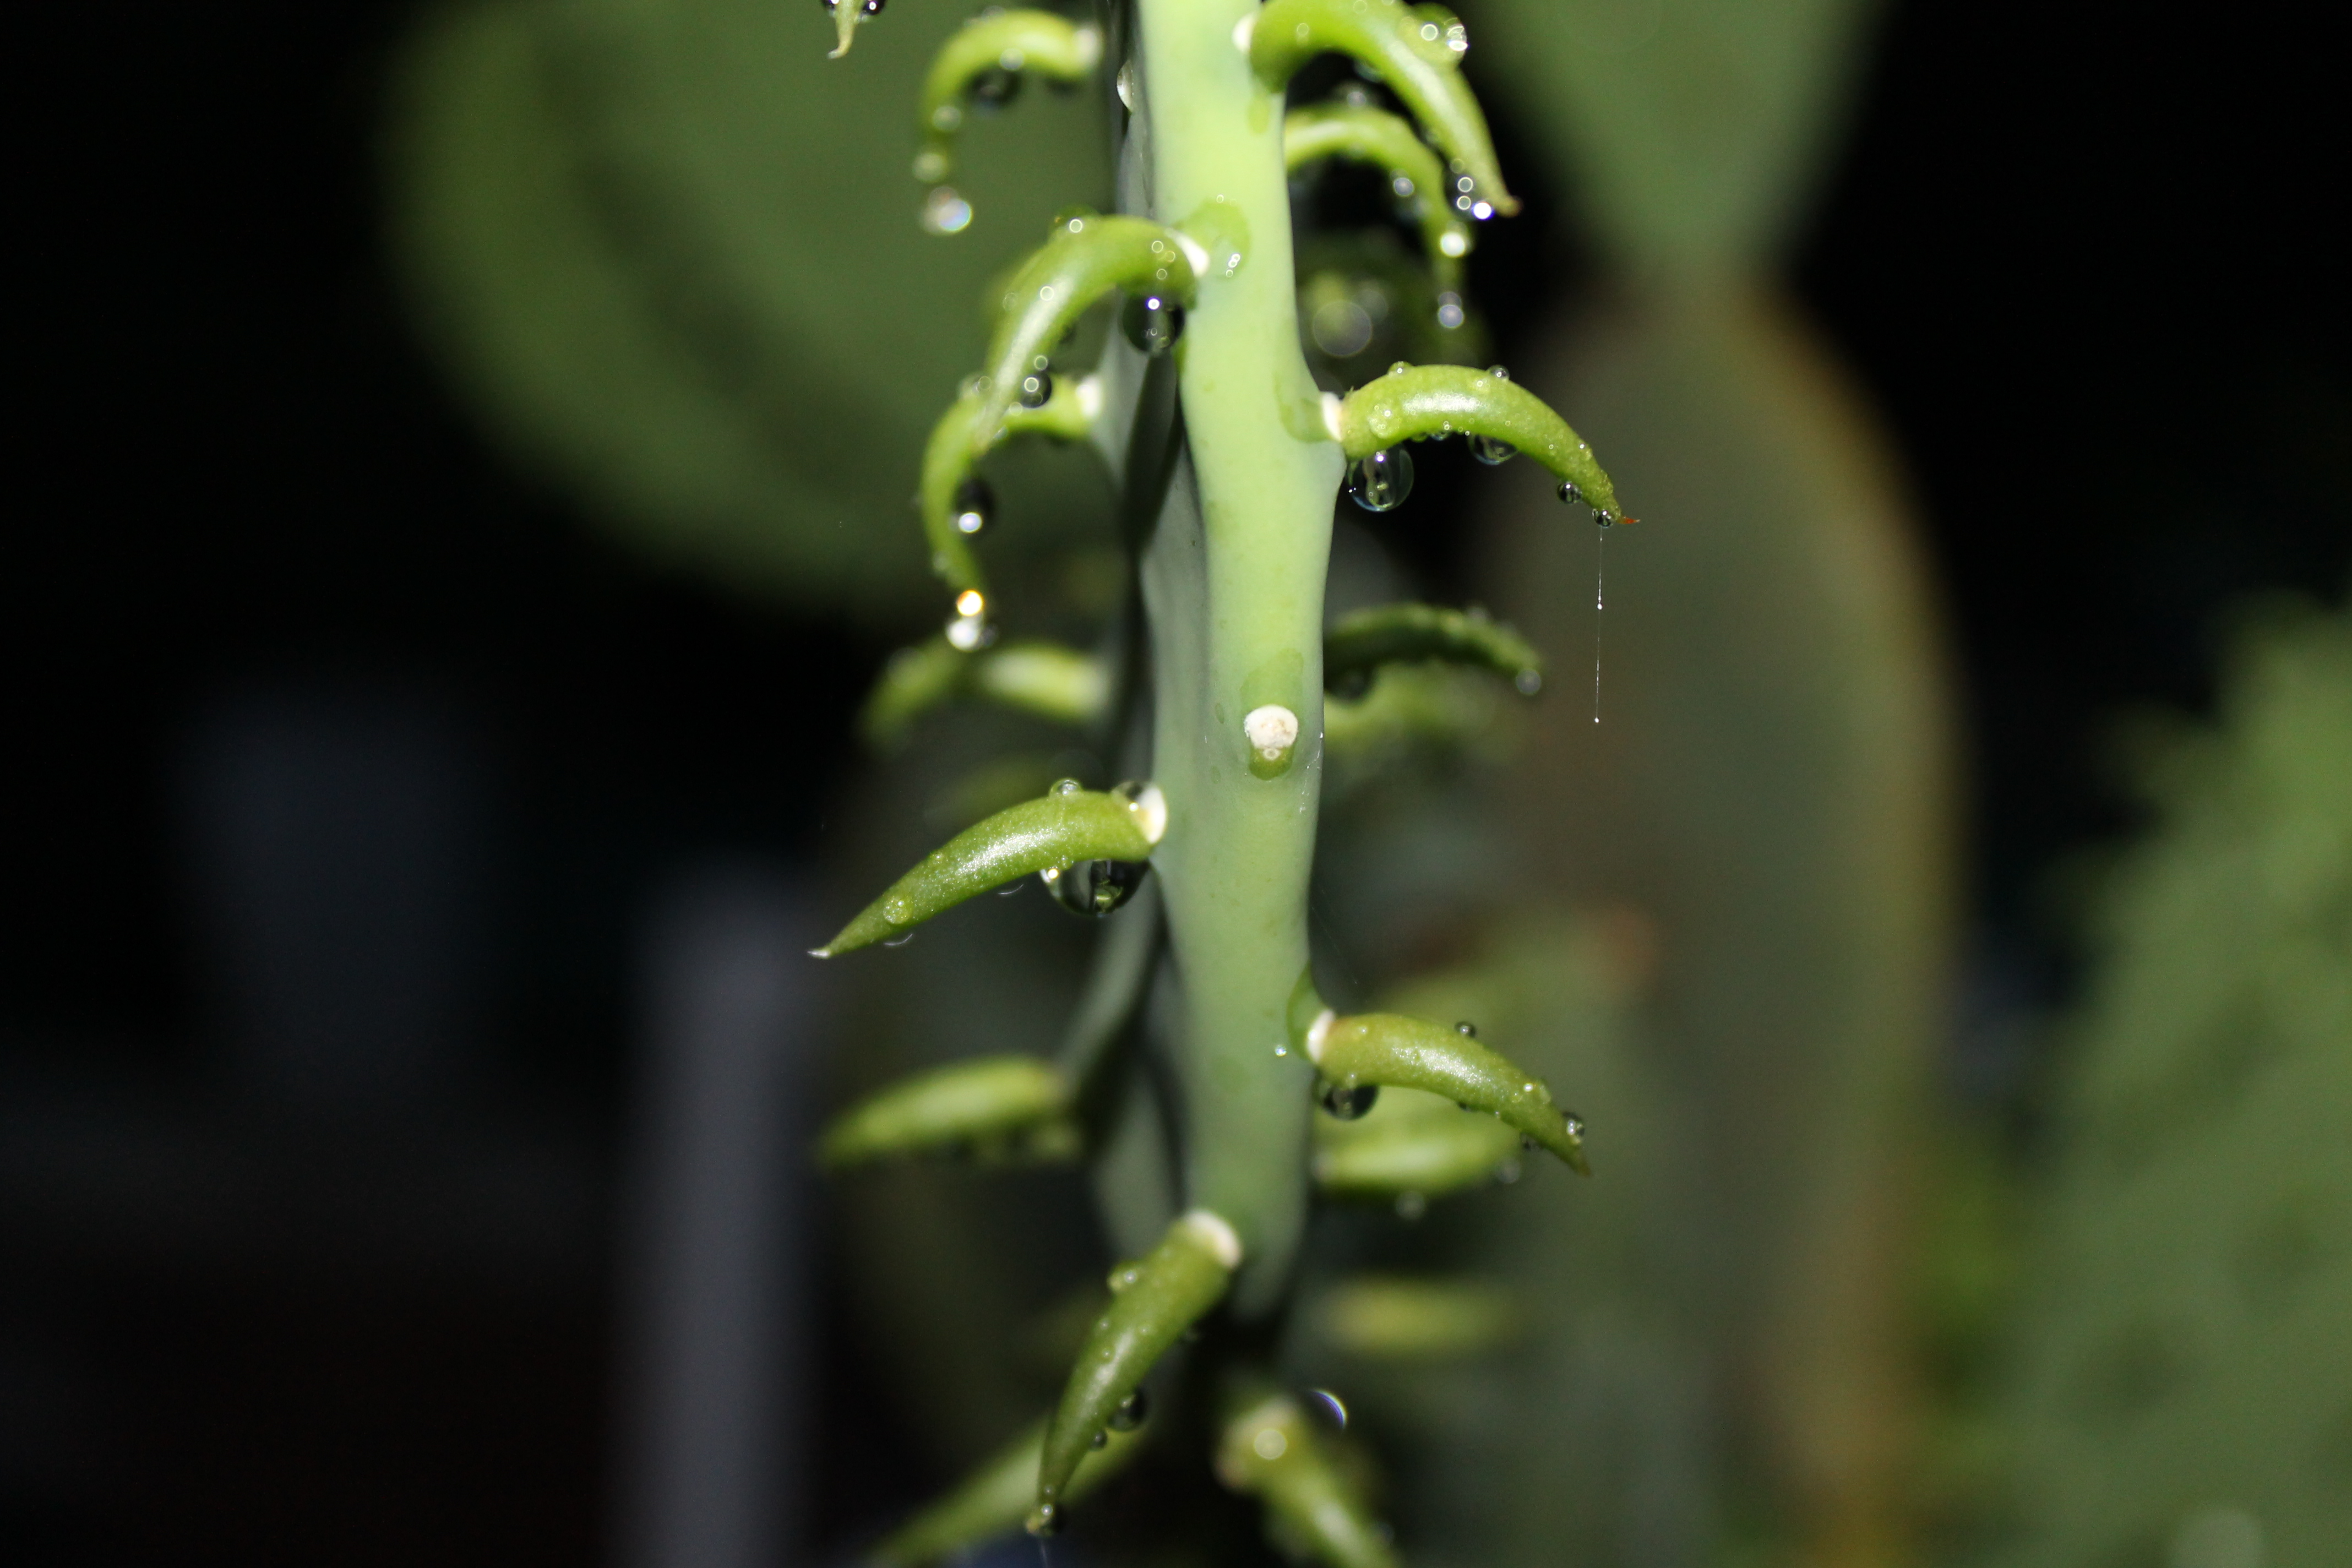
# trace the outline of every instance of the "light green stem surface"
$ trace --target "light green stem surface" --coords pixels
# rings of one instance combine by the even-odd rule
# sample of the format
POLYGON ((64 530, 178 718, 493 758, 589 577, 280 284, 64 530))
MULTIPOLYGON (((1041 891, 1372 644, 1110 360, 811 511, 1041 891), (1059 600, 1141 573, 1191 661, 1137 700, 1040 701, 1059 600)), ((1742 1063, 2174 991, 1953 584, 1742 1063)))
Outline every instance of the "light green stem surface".
POLYGON ((1178 353, 1189 456, 1147 554, 1143 582, 1152 626, 1156 711, 1153 777, 1167 795, 1171 826, 1155 856, 1184 994, 1181 1075, 1190 1202, 1224 1216, 1246 1249, 1234 1305, 1245 1315, 1269 1309, 1285 1285, 1305 1216, 1309 1072, 1297 1053, 1284 1053, 1286 1001, 1307 960, 1307 901, 1320 777, 1322 593, 1342 454, 1324 431, 1316 389, 1298 348, 1280 96, 1260 86, 1233 34, 1255 0, 1138 0, 1140 116, 1149 121, 1151 217, 1184 228, 1210 255, 1178 353), (1286 768, 1268 778, 1253 773, 1244 716, 1271 704, 1297 716, 1297 742, 1286 768))

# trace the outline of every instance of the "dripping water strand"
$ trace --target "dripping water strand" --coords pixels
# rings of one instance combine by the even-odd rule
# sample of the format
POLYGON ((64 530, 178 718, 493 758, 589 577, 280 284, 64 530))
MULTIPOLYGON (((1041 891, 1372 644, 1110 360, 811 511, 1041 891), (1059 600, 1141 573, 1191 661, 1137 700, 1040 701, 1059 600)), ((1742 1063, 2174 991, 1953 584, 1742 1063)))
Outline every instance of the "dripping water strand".
POLYGON ((1600 724, 1601 713, 1601 633, 1602 615, 1605 608, 1605 546, 1609 530, 1606 526, 1596 527, 1596 578, 1594 640, 1593 723, 1600 724))

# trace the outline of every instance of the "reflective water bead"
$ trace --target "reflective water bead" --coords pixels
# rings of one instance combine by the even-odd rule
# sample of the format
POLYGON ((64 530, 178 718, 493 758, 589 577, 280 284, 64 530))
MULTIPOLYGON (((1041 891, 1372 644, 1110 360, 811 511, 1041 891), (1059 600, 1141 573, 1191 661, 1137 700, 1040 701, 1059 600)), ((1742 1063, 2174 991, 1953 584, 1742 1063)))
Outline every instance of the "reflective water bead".
POLYGON ((1454 1026, 1456 1033, 1466 1037, 1476 1038, 1477 1029, 1474 1023, 1465 1020, 1457 1022, 1454 1026))
POLYGON ((1557 493, 1560 500, 1564 503, 1573 505, 1581 503, 1583 497, 1581 490, 1573 481, 1563 479, 1559 487, 1557 493))
POLYGON ((1094 1450, 1101 1450, 1108 1446, 1108 1432, 1103 1430, 1097 1430, 1090 1439, 1089 1446, 1094 1450))
POLYGON ((1053 389, 1053 378, 1050 371, 1036 369, 1024 374, 1018 384, 1016 397, 1021 406, 1031 409, 1042 407, 1050 400, 1053 389))
POLYGON ((992 489, 983 479, 974 477, 966 479, 956 491, 953 501, 954 522, 959 532, 967 535, 978 534, 987 526, 993 515, 995 502, 992 489))
POLYGON ((1106 917, 1122 906, 1149 872, 1149 863, 1102 859, 1076 862, 1047 881, 1057 901, 1073 912, 1096 918, 1106 917))
POLYGON ((1057 796, 1066 796, 1082 792, 1084 786, 1081 781, 1074 777, 1065 777, 1056 781, 1050 788, 1049 794, 1057 796))
POLYGON ((1377 513, 1391 510, 1402 504, 1411 493, 1414 468, 1410 454, 1400 448, 1385 448, 1359 458, 1349 467, 1347 489, 1350 497, 1361 509, 1377 513))
POLYGON ((1328 1082, 1323 1085, 1319 1097, 1320 1107, 1335 1119, 1343 1121, 1351 1121, 1360 1119, 1370 1110, 1378 1100, 1379 1089, 1377 1085, 1343 1086, 1338 1083, 1328 1082))
POLYGON ((992 112, 1009 104, 1018 96, 1024 79, 1020 72, 1004 69, 1001 64, 982 70, 971 79, 968 91, 975 106, 984 112, 992 112))
POLYGON ((952 186, 942 184, 930 189, 924 201, 919 215, 920 225, 929 232, 944 235, 959 233, 968 227, 972 218, 972 207, 952 186))
POLYGON ((1142 294, 1130 297, 1122 308, 1120 321, 1123 333, 1133 347, 1149 356, 1158 357, 1170 352, 1182 333, 1186 316, 1183 307, 1174 300, 1157 294, 1142 294))
POLYGON ((1517 454, 1516 447, 1500 439, 1482 435, 1474 434, 1467 437, 1467 445, 1471 453, 1477 461, 1487 466, 1498 466, 1517 454))
POLYGON ((1110 1430, 1123 1433, 1136 1430, 1145 1423, 1150 1415, 1149 1399, 1143 1389, 1138 1388, 1129 1394, 1107 1419, 1110 1430))
POLYGON ((1439 292, 1436 320, 1441 329, 1451 331, 1461 328, 1466 320, 1466 312, 1460 296, 1452 289, 1439 292))
POLYGON ((1115 86, 1119 101, 1129 111, 1133 112, 1137 107, 1133 76, 1133 60, 1129 60, 1122 63, 1117 75, 1115 86))

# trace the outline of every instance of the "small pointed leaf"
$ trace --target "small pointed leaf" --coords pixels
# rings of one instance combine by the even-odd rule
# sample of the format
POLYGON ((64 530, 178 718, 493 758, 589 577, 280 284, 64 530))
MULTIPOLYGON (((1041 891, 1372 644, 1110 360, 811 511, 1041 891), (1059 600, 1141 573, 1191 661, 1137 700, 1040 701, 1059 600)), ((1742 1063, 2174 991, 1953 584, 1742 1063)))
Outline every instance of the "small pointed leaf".
POLYGON ((1172 229, 1142 218, 1119 216, 1079 216, 1066 219, 1008 282, 1002 301, 1002 314, 988 353, 988 381, 970 426, 969 445, 974 454, 986 451, 1015 403, 1021 381, 1086 310, 1114 288, 1161 293, 1190 306, 1195 295, 1195 272, 1188 249, 1200 247, 1172 229))
POLYGON ((1441 161, 1408 121, 1373 107, 1326 102, 1294 110, 1285 118, 1285 164, 1291 172, 1324 158, 1338 158, 1380 167, 1394 184, 1401 181, 1410 187, 1410 209, 1418 220, 1439 289, 1457 289, 1464 258, 1473 246, 1470 224, 1453 204, 1451 185, 1441 161))
POLYGON ((1082 1142, 1073 1113, 1074 1089, 1065 1075, 1053 1064, 1032 1058, 1007 1055, 956 1063, 903 1079, 857 1103, 835 1120, 820 1142, 819 1159, 827 1168, 839 1169, 890 1157, 964 1149, 1013 1162, 1045 1163, 1075 1158, 1082 1142))
POLYGON ((1087 860, 1146 861, 1165 828, 1167 806, 1157 787, 1143 785, 1134 795, 1062 788, 997 813, 959 835, 919 864, 858 915, 814 955, 827 958, 896 937, 965 900, 1024 876, 1087 860))
MULTIPOLYGON (((1042 1418, 941 1498, 935 1500, 874 1548, 867 1560, 876 1568, 925 1568, 1018 1529, 1031 1506, 1046 1424, 1042 1418)), ((1066 1500, 1076 1501, 1126 1468, 1145 1447, 1150 1428, 1108 1432, 1105 1447, 1087 1451, 1065 1491, 1066 1500)))
POLYGON ((1042 1534, 1058 1527, 1073 1476, 1097 1434, 1107 1429, 1114 1414, 1171 1345, 1223 1299, 1241 1258, 1241 1246, 1231 1226, 1215 1214, 1197 1209, 1177 1218, 1150 1254, 1113 1272, 1115 1294, 1079 1352, 1044 1443, 1029 1529, 1042 1534))
POLYGON ((1220 1479, 1230 1489, 1257 1497, 1269 1515, 1270 1533, 1332 1568, 1399 1568, 1399 1561, 1381 1525, 1298 1405, 1286 1394, 1275 1394, 1257 1400, 1228 1422, 1219 1439, 1214 1467, 1220 1479))
POLYGON ((921 92, 918 121, 926 143, 915 164, 918 177, 934 183, 949 176, 956 137, 967 119, 972 85, 991 72, 1033 73, 1059 83, 1074 83, 1085 79, 1101 60, 1102 38, 1100 29, 1044 10, 1014 9, 982 12, 952 35, 935 58, 921 92))
POLYGON ((1448 364, 1400 368, 1349 394, 1337 406, 1336 433, 1349 458, 1359 458, 1409 440, 1455 434, 1482 436, 1508 443, 1580 490, 1586 503, 1609 522, 1629 523, 1636 520, 1622 515, 1609 477, 1593 458, 1589 446, 1550 407, 1517 383, 1491 372, 1448 364))
POLYGON ((1549 1089, 1500 1055, 1457 1029, 1394 1014, 1368 1014, 1339 1017, 1326 1008, 1297 1037, 1297 1044, 1327 1080, 1347 1089, 1367 1084, 1419 1089, 1448 1099, 1467 1109, 1486 1112, 1552 1152, 1580 1173, 1591 1173, 1581 1148, 1581 1122, 1555 1106, 1549 1089))
POLYGON ((1473 187, 1459 196, 1484 202, 1507 216, 1520 206, 1506 187, 1481 109, 1459 70, 1458 57, 1468 45, 1459 22, 1435 6, 1409 6, 1397 0, 1274 0, 1257 13, 1249 39, 1250 60, 1262 84, 1277 92, 1306 62, 1325 51, 1346 54, 1372 68, 1420 121, 1424 132, 1448 158, 1459 163, 1473 187))
POLYGON ((1541 684, 1541 658, 1532 645, 1512 629, 1478 610, 1458 611, 1414 603, 1367 607, 1343 616, 1326 633, 1324 668, 1326 687, 1339 689, 1385 664, 1433 661, 1482 667, 1506 678, 1523 692, 1532 693, 1541 684))

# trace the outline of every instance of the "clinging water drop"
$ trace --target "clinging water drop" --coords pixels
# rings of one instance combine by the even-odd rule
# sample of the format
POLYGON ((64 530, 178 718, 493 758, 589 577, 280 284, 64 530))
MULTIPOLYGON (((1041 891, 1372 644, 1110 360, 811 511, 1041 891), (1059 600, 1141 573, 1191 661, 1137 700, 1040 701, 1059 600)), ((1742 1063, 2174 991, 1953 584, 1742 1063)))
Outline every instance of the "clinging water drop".
POLYGON ((1413 476, 1412 458, 1403 448, 1380 449, 1356 460, 1349 469, 1347 490, 1353 500, 1367 511, 1384 512, 1402 505, 1411 493, 1413 476))

